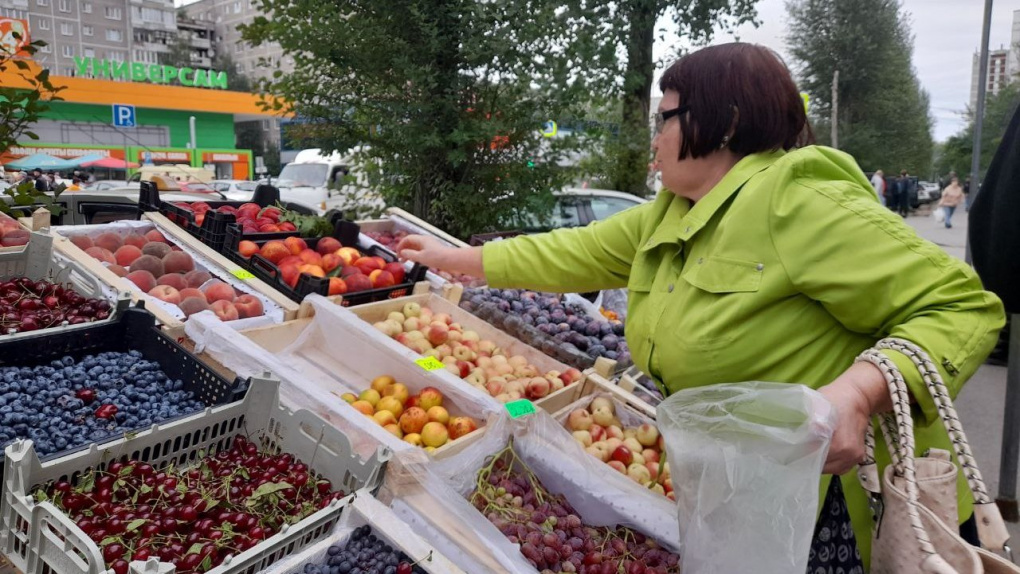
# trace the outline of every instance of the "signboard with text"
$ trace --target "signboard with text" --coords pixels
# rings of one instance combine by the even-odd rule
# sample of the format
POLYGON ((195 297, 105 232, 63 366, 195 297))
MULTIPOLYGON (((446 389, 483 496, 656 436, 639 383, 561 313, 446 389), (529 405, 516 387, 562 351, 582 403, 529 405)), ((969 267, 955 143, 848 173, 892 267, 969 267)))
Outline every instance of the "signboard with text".
POLYGON ((136 62, 118 61, 74 56, 76 76, 81 77, 90 77, 98 79, 114 79, 137 82, 145 82, 157 84, 177 84, 188 87, 227 89, 228 78, 226 72, 185 67, 179 68, 173 66, 136 62))
POLYGON ((30 55, 24 50, 31 42, 29 30, 29 24, 27 20, 4 17, 0 17, 0 49, 8 55, 18 57, 26 57, 30 55))

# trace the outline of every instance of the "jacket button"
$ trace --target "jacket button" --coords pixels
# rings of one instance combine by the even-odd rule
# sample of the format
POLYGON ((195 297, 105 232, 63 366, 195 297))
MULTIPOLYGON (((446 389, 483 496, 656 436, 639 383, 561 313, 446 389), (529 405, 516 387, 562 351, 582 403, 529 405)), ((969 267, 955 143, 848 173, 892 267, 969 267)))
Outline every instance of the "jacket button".
POLYGON ((764 264, 760 263, 758 264, 757 264, 756 268, 758 271, 762 271, 764 268, 764 264))
POLYGON ((672 293, 674 289, 674 283, 673 285, 672 283, 668 285, 667 291, 670 293, 672 293))
POLYGON ((699 257, 697 261, 698 264, 702 264, 703 262, 703 258, 699 257))

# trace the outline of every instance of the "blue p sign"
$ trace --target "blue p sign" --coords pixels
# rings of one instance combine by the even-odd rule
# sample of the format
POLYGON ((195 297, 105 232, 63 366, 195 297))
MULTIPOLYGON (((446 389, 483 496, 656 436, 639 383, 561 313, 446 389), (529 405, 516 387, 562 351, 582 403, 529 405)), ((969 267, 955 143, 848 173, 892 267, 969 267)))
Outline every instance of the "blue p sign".
POLYGON ((130 105, 112 104, 113 120, 114 127, 131 128, 136 126, 135 113, 135 107, 130 105))

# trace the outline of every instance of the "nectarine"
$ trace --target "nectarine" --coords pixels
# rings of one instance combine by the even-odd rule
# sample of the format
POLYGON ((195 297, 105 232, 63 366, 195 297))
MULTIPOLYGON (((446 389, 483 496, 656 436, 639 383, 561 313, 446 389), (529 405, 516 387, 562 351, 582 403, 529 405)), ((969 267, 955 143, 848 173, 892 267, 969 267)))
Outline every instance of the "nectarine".
POLYGON ((298 237, 287 237, 283 242, 285 245, 293 255, 299 255, 303 250, 307 249, 307 243, 302 239, 298 237))
POLYGON ((296 255, 296 253, 292 253, 290 248, 282 241, 276 240, 272 240, 264 244, 260 251, 261 256, 265 258, 274 264, 278 264, 283 258, 289 255, 296 255))
POLYGON ((338 250, 343 247, 339 240, 333 237, 322 237, 317 243, 315 249, 320 255, 333 254, 338 250))
POLYGON ((254 241, 244 240, 239 242, 238 246, 238 250, 242 257, 248 259, 254 254, 259 252, 259 247, 254 241))

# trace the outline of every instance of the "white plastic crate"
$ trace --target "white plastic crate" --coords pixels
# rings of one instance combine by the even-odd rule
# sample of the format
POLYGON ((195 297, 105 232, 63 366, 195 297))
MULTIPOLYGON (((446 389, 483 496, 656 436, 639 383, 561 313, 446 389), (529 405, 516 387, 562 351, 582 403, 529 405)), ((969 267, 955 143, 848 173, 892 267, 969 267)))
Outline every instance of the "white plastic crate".
MULTIPOLYGON (((58 256, 53 249, 53 237, 42 233, 32 232, 29 243, 20 251, 0 251, 0 280, 23 276, 35 281, 42 280, 71 286, 73 290, 84 297, 105 300, 111 305, 110 316, 101 322, 112 321, 117 314, 131 304, 131 298, 127 292, 105 289, 100 281, 76 262, 58 256)), ((66 325, 33 331, 13 334, 0 333, 0 342, 14 338, 37 337, 56 330, 71 330, 97 323, 93 322, 74 325, 66 325)))
POLYGON ((303 574, 304 564, 324 564, 328 558, 327 551, 331 546, 343 544, 349 539, 355 529, 367 525, 372 528, 372 533, 396 549, 401 551, 425 571, 431 574, 465 574, 462 570, 418 535, 388 507, 380 502, 373 496, 359 492, 341 518, 337 527, 330 536, 303 551, 275 564, 263 574, 303 574))
MULTIPOLYGON (((278 380, 255 378, 243 402, 207 409, 201 413, 132 436, 47 462, 41 462, 29 440, 7 446, 2 503, 0 507, 0 549, 23 574, 99 574, 107 571, 98 546, 50 502, 36 503, 31 495, 34 488, 56 480, 75 480, 90 468, 102 469, 115 460, 139 459, 160 469, 172 463, 179 467, 198 461, 202 452, 212 454, 230 447, 234 435, 242 432, 266 449, 290 453, 349 495, 277 534, 209 571, 214 574, 254 574, 289 554, 327 535, 353 497, 350 493, 360 489, 375 490, 382 481, 390 451, 382 447, 366 462, 353 453, 348 437, 308 411, 292 412, 278 405, 278 380)), ((169 573, 175 570, 171 564, 132 562, 132 571, 169 573)))

